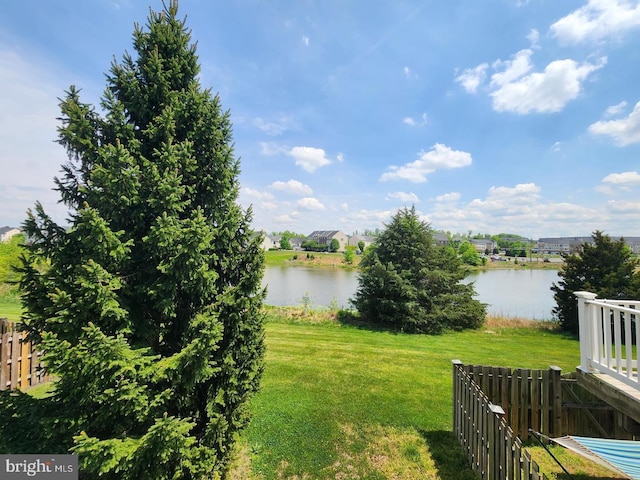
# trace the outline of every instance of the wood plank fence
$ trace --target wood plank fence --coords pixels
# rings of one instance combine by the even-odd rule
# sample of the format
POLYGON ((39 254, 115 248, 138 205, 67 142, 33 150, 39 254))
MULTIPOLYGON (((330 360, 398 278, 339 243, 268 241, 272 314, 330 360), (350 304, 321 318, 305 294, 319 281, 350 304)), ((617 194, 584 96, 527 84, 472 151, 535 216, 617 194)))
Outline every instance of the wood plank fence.
POLYGON ((514 369, 490 366, 466 365, 460 364, 460 368, 469 374, 492 404, 502 407, 505 419, 516 435, 525 440, 530 438, 529 428, 548 436, 576 435, 623 439, 631 439, 640 432, 638 425, 626 416, 577 384, 576 372, 563 373, 559 367, 552 366, 547 369, 514 369))
POLYGON ((39 352, 33 348, 31 342, 24 341, 27 333, 13 330, 13 324, 5 319, 0 319, 0 332, 1 336, 0 347, 0 390, 12 390, 19 389, 23 390, 27 388, 50 380, 49 376, 45 374, 42 366, 39 352))
POLYGON ((549 436, 560 434, 562 427, 562 372, 560 368, 552 366, 547 370, 521 369, 514 369, 490 366, 466 365, 458 363, 459 368, 466 372, 492 404, 500 406, 504 412, 504 417, 508 424, 516 435, 525 440, 530 437, 529 428, 549 436))
POLYGON ((549 479, 539 473, 539 467, 522 445, 522 441, 507 423, 506 414, 502 407, 491 402, 478 383, 474 381, 472 371, 456 359, 453 363, 453 424, 453 431, 468 457, 471 468, 485 480, 532 480, 549 479))
POLYGON ((550 437, 569 435, 593 436, 605 438, 632 439, 640 433, 640 426, 623 412, 618 411, 578 385, 575 371, 563 375, 561 369, 553 366, 546 370, 516 369, 489 366, 465 365, 454 359, 453 369, 454 434, 463 447, 474 470, 482 475, 483 479, 541 479, 538 467, 522 446, 522 441, 530 438, 529 428, 550 437))

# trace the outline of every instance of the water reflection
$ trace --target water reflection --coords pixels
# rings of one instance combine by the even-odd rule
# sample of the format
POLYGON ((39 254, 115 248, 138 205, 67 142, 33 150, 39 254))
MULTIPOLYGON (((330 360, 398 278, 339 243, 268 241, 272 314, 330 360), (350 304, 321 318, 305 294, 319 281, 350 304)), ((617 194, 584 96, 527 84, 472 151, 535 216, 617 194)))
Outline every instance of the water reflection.
POLYGON ((327 307, 333 303, 342 308, 349 308, 349 300, 357 289, 357 271, 340 269, 293 267, 267 267, 263 283, 268 289, 266 303, 270 305, 283 306, 298 306, 302 304, 304 296, 308 295, 314 308, 321 307, 327 307))
POLYGON ((482 302, 488 304, 487 308, 488 314, 541 320, 551 319, 551 311, 555 305, 553 298, 553 292, 549 289, 558 279, 557 270, 532 270, 520 269, 490 270, 475 272, 464 280, 473 282, 478 295, 476 298, 482 302))
MULTIPOLYGON (((482 271, 472 274, 465 280, 474 282, 478 300, 488 304, 488 314, 535 319, 538 320, 551 318, 551 310, 555 305, 550 287, 558 280, 557 271, 553 270, 506 269, 482 271)), ((349 298, 353 296, 357 288, 357 270, 346 270, 337 268, 273 267, 267 267, 263 283, 268 289, 266 303, 270 305, 285 306, 301 306, 304 298, 307 294, 314 308, 329 307, 332 303, 342 308, 349 308, 349 298)))

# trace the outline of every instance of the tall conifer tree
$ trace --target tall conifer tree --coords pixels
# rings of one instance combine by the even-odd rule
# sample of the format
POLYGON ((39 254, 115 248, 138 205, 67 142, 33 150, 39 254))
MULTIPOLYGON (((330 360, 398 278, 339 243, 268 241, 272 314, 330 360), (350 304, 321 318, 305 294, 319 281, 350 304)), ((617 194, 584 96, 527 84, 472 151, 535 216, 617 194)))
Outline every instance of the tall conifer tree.
POLYGON ((236 433, 248 423, 248 400, 259 387, 263 354, 263 256, 259 238, 250 230, 251 213, 237 206, 239 161, 234 157, 229 113, 222 111, 219 97, 200 86, 198 57, 184 20, 178 18, 177 2, 171 1, 161 12, 151 12, 145 29, 136 25, 133 36, 134 57, 128 54, 111 65, 99 112, 80 100, 80 92, 72 86, 61 103, 59 141, 70 157, 56 183, 62 200, 70 209, 70 229, 56 224, 38 204, 23 226, 32 243, 23 261, 21 286, 26 310, 23 320, 32 338, 42 344, 47 368, 57 379, 54 396, 39 402, 23 401, 40 416, 16 409, 13 418, 31 426, 32 432, 18 443, 25 450, 78 453, 84 478, 128 479, 211 478, 225 474, 236 433))
POLYGON ((364 320, 406 332, 417 333, 439 334, 448 329, 457 330, 480 327, 484 322, 486 311, 485 305, 472 298, 475 293, 473 285, 463 283, 466 271, 453 249, 436 245, 432 237, 432 231, 428 224, 420 221, 414 207, 406 208, 398 211, 370 248, 366 250, 360 265, 359 286, 352 301, 364 320))

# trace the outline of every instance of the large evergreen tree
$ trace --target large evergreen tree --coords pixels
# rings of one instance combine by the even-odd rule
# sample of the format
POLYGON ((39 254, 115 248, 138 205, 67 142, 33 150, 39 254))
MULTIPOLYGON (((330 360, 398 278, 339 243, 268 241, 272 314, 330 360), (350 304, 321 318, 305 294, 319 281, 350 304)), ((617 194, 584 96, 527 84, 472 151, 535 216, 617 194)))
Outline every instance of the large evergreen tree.
POLYGON ((578 323, 577 300, 573 292, 580 291, 587 291, 597 294, 599 298, 612 299, 632 299, 640 297, 640 275, 636 272, 638 265, 638 259, 634 256, 623 238, 613 242, 610 237, 597 230, 592 235, 592 242, 583 244, 580 252, 564 256, 565 263, 559 273, 560 280, 551 286, 556 304, 553 313, 557 318, 562 329, 573 334, 578 334, 578 323))
POLYGON ((103 114, 80 100, 79 91, 72 86, 61 103, 60 144, 66 148, 70 159, 56 183, 62 200, 70 209, 70 229, 56 224, 38 204, 23 226, 32 243, 23 261, 21 285, 26 312, 23 319, 32 339, 41 343, 48 370, 58 378, 53 397, 36 402, 20 397, 3 397, 4 405, 16 414, 4 419, 3 442, 23 451, 78 453, 83 478, 127 479, 212 478, 224 476, 235 437, 248 421, 248 400, 259 387, 263 354, 263 257, 259 239, 250 228, 251 213, 237 206, 239 165, 232 148, 232 128, 228 112, 222 111, 219 98, 200 86, 198 57, 183 19, 178 19, 177 2, 171 1, 161 12, 151 12, 145 29, 136 25, 132 42, 137 56, 125 55, 111 66, 101 104, 103 114), (11 422, 22 424, 13 439, 6 435, 11 422))
POLYGON ((452 249, 435 245, 430 227, 420 220, 414 207, 398 211, 384 231, 378 236, 374 244, 367 249, 360 265, 359 284, 353 302, 364 320, 407 332, 438 334, 447 329, 477 328, 483 324, 486 314, 485 306, 473 298, 474 290, 472 285, 461 283, 466 274, 460 260, 452 249))

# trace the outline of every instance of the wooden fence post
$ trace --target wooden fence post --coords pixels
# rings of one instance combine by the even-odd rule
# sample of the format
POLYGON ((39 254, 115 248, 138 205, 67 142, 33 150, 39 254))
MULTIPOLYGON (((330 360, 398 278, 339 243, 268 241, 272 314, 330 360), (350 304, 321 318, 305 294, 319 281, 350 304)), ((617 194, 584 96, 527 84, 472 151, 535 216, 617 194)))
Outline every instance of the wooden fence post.
POLYGON ((505 478, 504 467, 504 439, 500 433, 501 431, 501 425, 505 411, 498 405, 490 404, 489 409, 492 414, 492 418, 490 422, 490 431, 488 437, 488 441, 490 444, 490 453, 491 457, 489 473, 492 480, 500 480, 505 478))
POLYGON ((462 363, 459 359, 452 360, 453 372, 453 405, 454 409, 453 414, 453 432, 456 438, 460 441, 462 415, 460 411, 461 399, 461 388, 460 383, 461 379, 459 374, 462 363))
POLYGON ((553 424, 552 431, 553 435, 558 436, 562 435, 562 405, 561 368, 557 366, 551 366, 549 370, 550 372, 552 388, 551 389, 553 397, 552 412, 553 410, 553 424))
POLYGON ((11 387, 7 385, 10 379, 10 344, 9 340, 11 333, 2 333, 1 339, 0 350, 0 390, 4 390, 11 387))

